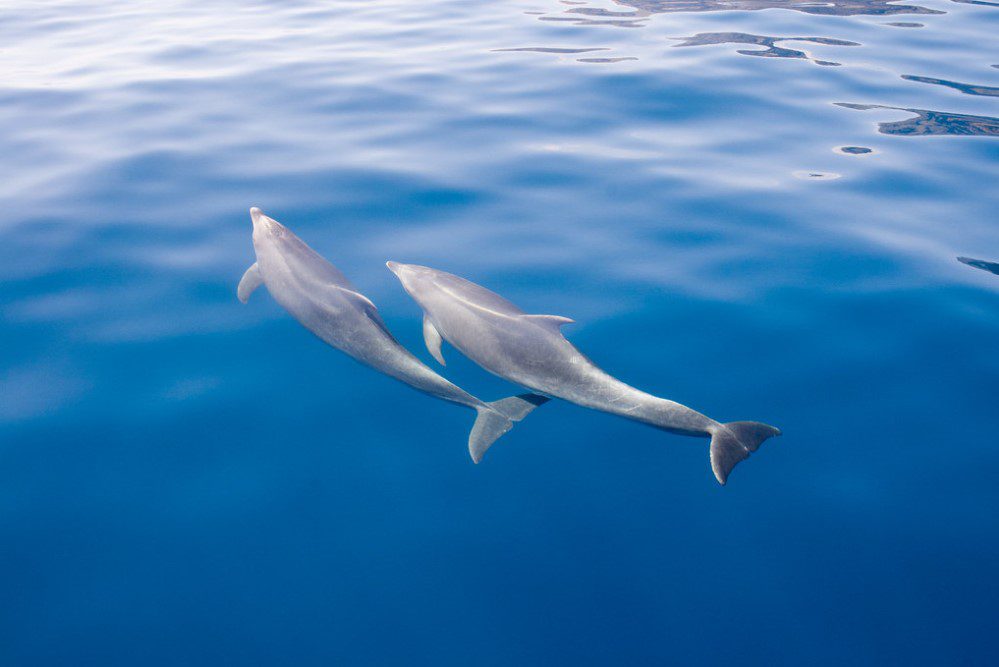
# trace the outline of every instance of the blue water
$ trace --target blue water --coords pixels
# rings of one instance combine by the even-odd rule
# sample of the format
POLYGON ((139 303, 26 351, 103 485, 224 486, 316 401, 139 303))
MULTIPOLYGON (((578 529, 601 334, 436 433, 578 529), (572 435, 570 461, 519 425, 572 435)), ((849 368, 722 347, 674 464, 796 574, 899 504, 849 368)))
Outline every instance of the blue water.
MULTIPOLYGON (((986 267, 999 261, 999 7, 986 1, 910 0, 573 1, 131 2, 7 3, 0 26, 0 348, 0 665, 293 665, 988 664, 995 659, 999 547, 999 277, 986 267), (253 258, 248 207, 258 205, 336 263, 377 306, 400 340, 425 360, 418 309, 384 265, 387 259, 435 266, 483 283, 529 311, 573 317, 567 336, 609 373, 722 420, 759 419, 785 430, 718 486, 708 464, 706 441, 675 436, 555 400, 534 412, 473 466, 465 449, 472 413, 419 394, 323 346, 261 292, 241 306, 234 287, 253 258)), ((517 391, 450 350, 446 376, 488 401, 517 391)))

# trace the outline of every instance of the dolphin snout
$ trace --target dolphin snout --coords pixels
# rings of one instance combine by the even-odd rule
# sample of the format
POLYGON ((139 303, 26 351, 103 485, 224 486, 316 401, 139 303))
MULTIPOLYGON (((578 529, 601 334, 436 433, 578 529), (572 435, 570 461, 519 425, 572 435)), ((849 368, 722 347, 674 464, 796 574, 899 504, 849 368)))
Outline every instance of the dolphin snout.
POLYGON ((279 237, 283 235, 284 229, 282 225, 262 212, 257 206, 250 209, 250 214, 253 225, 253 230, 254 236, 262 235, 279 237))
POLYGON ((397 277, 404 285, 411 285, 427 277, 427 269, 423 266, 412 264, 407 264, 391 261, 387 261, 386 265, 397 277))
POLYGON ((405 289, 408 291, 414 286, 414 283, 418 281, 419 275, 414 269, 415 266, 392 261, 387 261, 386 265, 396 276, 405 289))
POLYGON ((251 207, 249 211, 252 223, 255 227, 263 221, 264 215, 260 208, 256 207, 251 207))
POLYGON ((269 219, 258 207, 250 207, 250 214, 254 238, 262 237, 264 235, 270 230, 269 219))

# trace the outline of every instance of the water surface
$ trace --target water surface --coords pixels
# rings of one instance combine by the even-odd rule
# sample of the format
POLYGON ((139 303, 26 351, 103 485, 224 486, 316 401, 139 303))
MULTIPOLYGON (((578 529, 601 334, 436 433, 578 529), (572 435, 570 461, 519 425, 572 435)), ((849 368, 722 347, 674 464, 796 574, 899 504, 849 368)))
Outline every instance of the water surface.
MULTIPOLYGON (((999 277, 987 268, 999 260, 997 7, 993 3, 940 0, 512 2, 78 2, 8 3, 0 27, 3 215, 0 219, 0 592, 0 661, 4 664, 987 664, 994 654, 999 458, 999 277), (424 359, 418 310, 384 266, 385 259, 425 264, 469 277, 532 311, 573 317, 567 336, 600 365, 623 380, 725 420, 758 419, 784 429, 720 486, 711 477, 705 441, 677 437, 556 401, 538 409, 473 467, 464 448, 472 414, 420 395, 322 346, 261 292, 241 306, 234 287, 252 258, 248 207, 262 207, 337 264, 380 309, 393 332, 424 359)), ((488 401, 517 391, 447 350, 447 376, 488 401)))

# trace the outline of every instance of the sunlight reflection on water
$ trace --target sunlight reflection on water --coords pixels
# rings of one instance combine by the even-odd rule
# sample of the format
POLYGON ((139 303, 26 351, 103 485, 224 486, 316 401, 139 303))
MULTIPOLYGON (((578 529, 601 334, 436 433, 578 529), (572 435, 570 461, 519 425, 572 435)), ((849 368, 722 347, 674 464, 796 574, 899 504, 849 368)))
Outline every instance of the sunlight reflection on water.
MULTIPOLYGON (((998 545, 994 527, 999 319, 997 202, 996 8, 987 2, 840 0, 402 2, 8 2, 0 28, 5 76, 0 81, 4 215, 0 220, 0 456, 0 511, 5 579, 3 664, 377 663, 482 664, 881 664, 988 660, 998 545), (266 298, 250 310, 235 301, 235 285, 252 258, 246 210, 254 204, 274 214, 350 275, 406 346, 422 355, 420 314, 384 266, 386 258, 435 266, 486 284, 531 311, 573 317, 570 339, 621 379, 727 419, 758 418, 784 426, 787 435, 742 465, 722 494, 714 487, 704 448, 552 401, 476 468, 463 449, 470 423, 315 343, 266 298)), ((447 375, 483 397, 506 396, 512 388, 450 353, 447 375)))

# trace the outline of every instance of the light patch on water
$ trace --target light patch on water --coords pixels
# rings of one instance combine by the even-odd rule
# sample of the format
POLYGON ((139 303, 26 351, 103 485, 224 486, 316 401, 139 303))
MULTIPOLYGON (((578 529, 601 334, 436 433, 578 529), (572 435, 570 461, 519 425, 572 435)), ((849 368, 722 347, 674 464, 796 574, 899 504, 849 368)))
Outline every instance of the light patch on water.
POLYGON ((801 170, 793 172, 794 177, 803 180, 835 180, 841 178, 841 174, 830 172, 817 171, 801 170))

